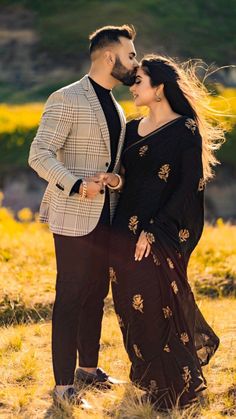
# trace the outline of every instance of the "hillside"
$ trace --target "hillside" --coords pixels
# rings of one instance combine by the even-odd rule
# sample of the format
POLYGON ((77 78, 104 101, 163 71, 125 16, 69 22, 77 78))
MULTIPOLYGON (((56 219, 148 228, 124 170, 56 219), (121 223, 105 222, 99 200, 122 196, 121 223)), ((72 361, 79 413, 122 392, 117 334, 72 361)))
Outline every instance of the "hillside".
MULTIPOLYGON (((39 0, 0 0, 0 42, 1 64, 0 89, 1 101, 18 101, 42 99, 58 86, 77 79, 88 68, 88 34, 98 27, 109 24, 133 23, 137 30, 136 47, 140 57, 146 52, 159 52, 187 59, 191 57, 200 57, 209 64, 213 62, 220 66, 236 63, 236 38, 233 34, 236 14, 236 4, 234 0, 229 0, 226 5, 223 0, 210 0, 206 3, 202 0, 196 0, 190 3, 186 0, 174 1, 139 0, 117 1, 92 0, 88 2, 84 0, 53 0, 46 2, 39 0)), ((229 84, 235 84, 235 72, 230 71, 219 73, 219 79, 229 84)))

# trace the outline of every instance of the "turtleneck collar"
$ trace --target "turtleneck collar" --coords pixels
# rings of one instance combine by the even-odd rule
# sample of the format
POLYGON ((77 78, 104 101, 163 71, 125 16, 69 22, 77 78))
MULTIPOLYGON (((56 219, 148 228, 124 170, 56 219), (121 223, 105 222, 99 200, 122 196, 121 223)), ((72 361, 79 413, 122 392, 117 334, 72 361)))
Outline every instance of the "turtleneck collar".
POLYGON ((109 95, 111 91, 110 89, 107 89, 102 86, 96 82, 90 77, 88 76, 89 79, 93 86, 95 90, 100 92, 101 94, 105 94, 109 95))

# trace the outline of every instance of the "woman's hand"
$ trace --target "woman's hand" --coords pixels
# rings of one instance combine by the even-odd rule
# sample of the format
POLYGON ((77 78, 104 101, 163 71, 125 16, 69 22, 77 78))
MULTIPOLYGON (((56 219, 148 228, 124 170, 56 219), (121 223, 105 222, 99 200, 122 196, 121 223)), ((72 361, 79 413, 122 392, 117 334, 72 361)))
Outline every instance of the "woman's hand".
POLYGON ((150 244, 149 244, 144 231, 142 231, 136 244, 135 256, 135 261, 141 261, 144 255, 145 255, 146 258, 150 254, 151 248, 150 244))
POLYGON ((109 172, 105 172, 107 173, 99 173, 98 175, 102 181, 104 185, 110 185, 112 187, 116 187, 119 183, 119 178, 116 174, 109 172))

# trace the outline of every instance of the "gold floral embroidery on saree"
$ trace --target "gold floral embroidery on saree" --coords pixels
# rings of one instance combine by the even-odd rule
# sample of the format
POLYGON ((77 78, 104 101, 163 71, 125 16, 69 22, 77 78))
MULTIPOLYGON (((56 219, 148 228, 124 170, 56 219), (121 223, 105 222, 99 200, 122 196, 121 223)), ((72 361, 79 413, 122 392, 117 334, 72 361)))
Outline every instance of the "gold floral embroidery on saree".
POLYGON ((120 314, 117 314, 117 318, 119 325, 121 328, 125 326, 124 325, 122 318, 118 315, 120 314))
POLYGON ((178 292, 178 287, 176 283, 176 281, 172 281, 171 284, 171 286, 175 294, 179 293, 178 292))
POLYGON ((198 187, 198 191, 203 191, 205 187, 205 182, 204 178, 200 178, 198 187))
POLYGON ((186 332, 182 332, 184 333, 181 333, 180 338, 184 345, 189 342, 189 337, 187 333, 186 332))
POLYGON ((135 234, 136 234, 138 223, 139 221, 137 216, 135 215, 131 217, 130 217, 128 226, 131 231, 135 234))
POLYGON ((166 344, 164 348, 164 351, 169 353, 170 352, 170 348, 168 344, 166 344))
POLYGON ((165 181, 166 183, 168 178, 169 177, 170 171, 170 165, 168 164, 164 164, 160 169, 158 173, 159 178, 165 181))
POLYGON ((186 229, 181 229, 179 232, 179 236, 180 242, 184 242, 189 238, 190 234, 188 230, 186 229))
POLYGON ((193 119, 189 118, 188 118, 185 123, 185 126, 189 129, 190 129, 193 134, 195 134, 195 133, 197 126, 196 122, 193 119))
POLYGON ((149 146, 148 148, 148 145, 145 145, 139 148, 139 156, 142 157, 145 155, 148 150, 149 146))
POLYGON ((163 312, 165 318, 170 318, 172 315, 172 311, 169 306, 165 306, 167 307, 162 308, 163 312))
POLYGON ((172 260, 170 259, 172 258, 168 258, 166 259, 168 264, 170 268, 170 269, 174 269, 174 265, 172 260))
POLYGON ((142 354, 140 350, 136 344, 133 344, 133 348, 135 352, 135 353, 138 358, 143 360, 143 358, 142 354))
POLYGON ((117 279, 116 274, 113 268, 114 267, 109 267, 109 274, 110 282, 117 283, 117 279))
POLYGON ((140 311, 142 313, 143 313, 144 303, 143 305, 144 300, 143 300, 141 295, 139 294, 133 296, 133 302, 132 304, 134 309, 140 311))
POLYGON ((153 253, 152 254, 153 260, 155 265, 158 266, 162 265, 161 264, 161 263, 157 256, 153 253))
POLYGON ((146 232, 145 232, 148 243, 151 244, 155 242, 155 238, 153 234, 154 233, 146 232))
POLYGON ((184 366, 186 367, 183 367, 183 372, 182 377, 185 383, 185 390, 189 391, 188 390, 190 385, 190 381, 192 377, 191 374, 191 373, 188 366, 184 366))

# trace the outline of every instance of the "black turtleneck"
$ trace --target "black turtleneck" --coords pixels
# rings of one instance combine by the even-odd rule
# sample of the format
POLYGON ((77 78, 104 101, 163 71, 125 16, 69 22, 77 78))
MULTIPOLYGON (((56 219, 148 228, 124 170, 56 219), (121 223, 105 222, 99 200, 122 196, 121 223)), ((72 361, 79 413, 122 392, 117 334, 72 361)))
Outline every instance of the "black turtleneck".
POLYGON ((96 93, 102 107, 107 123, 110 139, 111 161, 107 171, 112 172, 115 164, 115 160, 117 152, 117 148, 120 135, 121 127, 120 119, 117 111, 111 96, 111 91, 103 87, 97 83, 89 77, 89 79, 96 93))
MULTIPOLYGON (((121 127, 120 119, 118 113, 111 96, 111 90, 104 88, 89 77, 89 79, 94 89, 103 110, 106 120, 108 128, 110 139, 111 162, 107 162, 107 171, 111 172, 114 168, 117 151, 117 148, 120 135, 121 127)), ((105 201, 102 213, 100 218, 100 222, 107 224, 110 222, 110 216, 109 193, 106 187, 106 192, 105 201)), ((79 189, 82 179, 78 179, 72 188, 71 194, 78 193, 79 189)))

